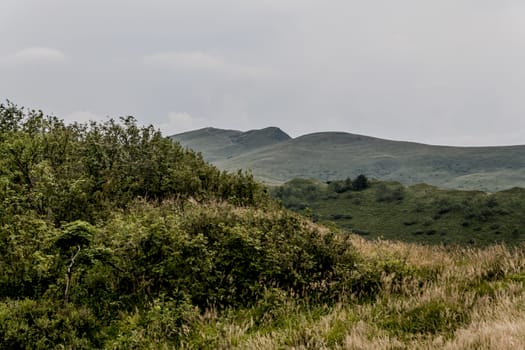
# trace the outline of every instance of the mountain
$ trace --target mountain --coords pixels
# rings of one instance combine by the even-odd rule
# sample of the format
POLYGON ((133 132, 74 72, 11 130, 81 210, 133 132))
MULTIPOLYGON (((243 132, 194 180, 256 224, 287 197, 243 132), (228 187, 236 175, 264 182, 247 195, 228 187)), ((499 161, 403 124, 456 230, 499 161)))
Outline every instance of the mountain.
POLYGON ((291 137, 280 129, 275 127, 269 127, 258 130, 252 130, 245 132, 234 130, 226 130, 213 128, 209 127, 172 136, 174 140, 178 141, 184 146, 202 153, 204 157, 207 161, 214 162, 232 158, 253 150, 276 144, 291 139, 291 137))
POLYGON ((297 177, 313 178, 324 181, 354 177, 361 173, 373 178, 390 181, 398 181, 406 185, 425 183, 445 188, 495 191, 517 186, 525 187, 525 146, 468 147, 437 146, 411 142, 395 141, 341 132, 322 132, 291 138, 278 128, 269 128, 246 132, 208 128, 171 136, 185 146, 203 153, 204 158, 224 170, 250 169, 258 179, 271 184, 278 184, 297 177))

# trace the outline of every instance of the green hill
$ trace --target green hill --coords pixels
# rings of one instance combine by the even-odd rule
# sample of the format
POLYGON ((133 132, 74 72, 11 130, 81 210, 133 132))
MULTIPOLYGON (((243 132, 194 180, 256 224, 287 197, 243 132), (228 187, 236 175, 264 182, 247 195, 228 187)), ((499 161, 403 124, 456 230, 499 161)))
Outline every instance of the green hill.
POLYGON ((225 130, 213 128, 206 128, 180 134, 170 137, 179 142, 184 146, 202 153, 205 160, 212 162, 218 161, 235 157, 250 151, 279 143, 290 139, 291 137, 278 128, 273 127, 269 127, 264 129, 244 132, 233 130, 225 130))
POLYGON ((171 136, 186 146, 202 153, 205 158, 220 168, 231 171, 239 169, 251 170, 256 178, 268 183, 277 184, 285 182, 297 177, 333 180, 365 174, 370 177, 388 181, 398 181, 406 185, 425 183, 445 188, 493 191, 514 187, 525 187, 525 146, 477 147, 459 147, 435 146, 416 143, 386 140, 366 136, 337 132, 327 132, 311 134, 274 143, 268 142, 249 148, 234 146, 235 151, 228 152, 231 141, 227 138, 218 138, 227 131, 213 129, 213 133, 207 137, 200 131, 171 136))
POLYGON ((479 191, 446 190, 423 184, 406 187, 396 182, 371 181, 368 188, 361 190, 353 190, 351 180, 333 181, 328 184, 315 180, 295 179, 279 187, 274 188, 272 192, 286 207, 311 216, 320 221, 332 222, 343 228, 373 239, 381 237, 385 239, 432 244, 488 245, 498 242, 513 244, 519 244, 525 240, 525 188, 515 188, 489 194, 479 191))

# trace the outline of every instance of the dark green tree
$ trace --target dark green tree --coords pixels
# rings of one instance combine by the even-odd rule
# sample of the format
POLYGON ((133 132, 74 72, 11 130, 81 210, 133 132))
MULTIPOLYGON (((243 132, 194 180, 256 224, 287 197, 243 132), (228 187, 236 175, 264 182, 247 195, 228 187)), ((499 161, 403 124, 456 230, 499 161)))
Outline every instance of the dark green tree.
POLYGON ((365 175, 361 174, 352 182, 352 189, 356 191, 360 191, 365 189, 369 187, 369 183, 368 180, 365 175))

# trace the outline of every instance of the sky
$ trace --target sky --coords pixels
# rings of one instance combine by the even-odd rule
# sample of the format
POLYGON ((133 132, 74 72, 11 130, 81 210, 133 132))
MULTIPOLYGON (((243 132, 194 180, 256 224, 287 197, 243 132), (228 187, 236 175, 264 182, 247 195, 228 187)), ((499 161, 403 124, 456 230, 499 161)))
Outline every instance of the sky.
POLYGON ((69 122, 132 115, 142 124, 153 124, 167 135, 209 126, 241 130, 278 126, 293 136, 322 131, 342 131, 391 139, 450 145, 496 145, 525 144, 525 1, 510 0, 212 0, 0 0, 0 99, 53 114, 69 122))

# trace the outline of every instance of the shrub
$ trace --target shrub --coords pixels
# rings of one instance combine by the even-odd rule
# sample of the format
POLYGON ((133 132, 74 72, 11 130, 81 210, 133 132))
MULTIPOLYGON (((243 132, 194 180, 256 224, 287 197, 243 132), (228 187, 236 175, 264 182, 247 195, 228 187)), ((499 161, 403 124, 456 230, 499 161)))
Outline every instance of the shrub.
POLYGON ((397 312, 393 312, 389 315, 380 321, 381 326, 395 335, 408 336, 420 334, 442 334, 450 336, 456 329, 468 322, 469 317, 468 312, 457 305, 438 300, 433 300, 408 308, 404 309, 397 312))
POLYGON ((47 301, 25 300, 6 300, 0 304, 0 348, 7 349, 45 349, 63 346, 71 348, 82 349, 99 348, 104 340, 99 333, 100 325, 89 309, 80 307, 66 307, 47 301))
POLYGON ((142 310, 135 310, 134 312, 124 316, 117 324, 118 334, 106 344, 107 348, 117 349, 156 348, 174 348, 179 346, 181 340, 191 337, 192 325, 199 314, 198 310, 194 307, 185 299, 174 300, 169 298, 165 299, 163 297, 154 300, 142 310))
POLYGON ((384 260, 384 261, 373 263, 363 263, 359 264, 357 269, 353 272, 349 281, 351 291, 359 298, 363 300, 374 300, 379 293, 394 294, 404 294, 411 293, 414 288, 419 288, 429 282, 436 280, 438 274, 437 270, 430 268, 422 268, 418 269, 398 260, 384 260))
POLYGON ((160 209, 147 205, 134 211, 133 216, 118 216, 109 226, 104 236, 121 238, 110 241, 111 249, 118 253, 116 260, 120 269, 112 269, 113 279, 117 289, 113 292, 122 300, 133 297, 146 301, 162 292, 168 297, 176 297, 173 291, 185 291, 193 304, 203 308, 214 306, 220 308, 230 305, 250 305, 263 295, 268 288, 278 287, 302 295, 308 294, 311 298, 326 299, 334 298, 342 292, 344 278, 354 267, 355 255, 348 239, 330 232, 322 232, 295 214, 284 212, 266 213, 260 209, 245 208, 236 212, 235 207, 225 204, 204 206, 189 205, 179 214, 170 210, 166 208, 160 209), (129 264, 130 259, 136 263, 129 264), (124 239, 127 243, 121 246, 124 239))
POLYGON ((369 187, 370 185, 368 179, 365 175, 361 174, 360 173, 352 182, 352 189, 355 191, 360 191, 365 189, 369 187))
POLYGON ((401 201, 404 197, 404 188, 401 186, 391 187, 384 184, 380 184, 376 189, 375 197, 377 202, 388 202, 401 201))

